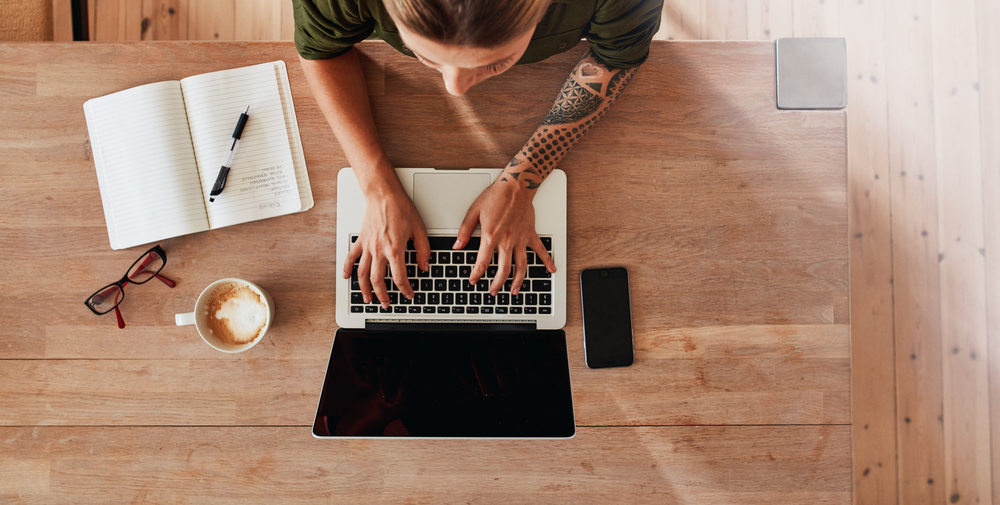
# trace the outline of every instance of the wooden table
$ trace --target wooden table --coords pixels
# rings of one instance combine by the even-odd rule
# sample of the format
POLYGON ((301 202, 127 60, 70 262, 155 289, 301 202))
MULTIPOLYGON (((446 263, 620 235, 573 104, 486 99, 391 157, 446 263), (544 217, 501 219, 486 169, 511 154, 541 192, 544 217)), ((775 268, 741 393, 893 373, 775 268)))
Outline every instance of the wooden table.
MULTIPOLYGON (((846 132, 844 111, 778 111, 775 106, 774 47, 771 43, 658 43, 620 101, 561 163, 569 178, 568 320, 566 325, 579 433, 565 441, 336 441, 312 439, 310 427, 334 331, 336 172, 347 163, 303 77, 292 43, 0 44, 0 443, 0 502, 85 503, 157 502, 272 503, 278 498, 341 502, 666 503, 848 503, 851 498, 846 132), (128 328, 118 330, 114 316, 94 317, 81 302, 97 288, 118 278, 145 247, 113 252, 109 246, 82 108, 84 100, 137 85, 278 59, 286 60, 316 205, 308 212, 163 241, 174 290, 158 282, 128 287, 122 310, 128 328), (250 279, 269 289, 279 308, 274 326, 260 345, 241 355, 224 355, 206 346, 191 327, 174 327, 173 314, 190 310, 197 295, 210 281, 231 275, 250 279), (584 365, 577 278, 581 268, 624 264, 631 272, 636 361, 630 368, 591 370, 584 365)), ((396 166, 501 167, 542 119, 584 46, 534 65, 517 67, 458 98, 447 95, 437 73, 379 43, 360 45, 377 125, 396 166)))

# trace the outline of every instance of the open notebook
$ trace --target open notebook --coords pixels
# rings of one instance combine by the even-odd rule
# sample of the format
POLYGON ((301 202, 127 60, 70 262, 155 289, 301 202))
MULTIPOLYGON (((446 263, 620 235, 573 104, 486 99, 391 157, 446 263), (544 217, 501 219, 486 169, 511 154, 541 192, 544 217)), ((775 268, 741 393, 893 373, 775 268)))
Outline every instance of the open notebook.
POLYGON ((111 246, 120 249, 196 232, 307 210, 314 206, 284 61, 275 62, 193 76, 186 79, 148 84, 87 101, 84 107, 111 246), (226 156, 239 115, 249 105, 249 117, 223 193, 209 204, 209 193, 226 156))

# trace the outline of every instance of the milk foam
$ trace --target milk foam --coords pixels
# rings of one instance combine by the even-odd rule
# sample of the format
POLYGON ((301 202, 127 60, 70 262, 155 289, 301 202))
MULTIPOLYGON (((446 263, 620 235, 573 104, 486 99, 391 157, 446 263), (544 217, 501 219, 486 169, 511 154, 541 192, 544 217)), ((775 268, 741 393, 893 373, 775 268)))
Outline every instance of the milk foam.
POLYGON ((249 343, 256 339, 267 323, 268 311, 262 297, 250 287, 238 284, 223 285, 213 293, 209 304, 207 321, 210 330, 214 336, 224 343, 230 345, 241 345, 249 343))

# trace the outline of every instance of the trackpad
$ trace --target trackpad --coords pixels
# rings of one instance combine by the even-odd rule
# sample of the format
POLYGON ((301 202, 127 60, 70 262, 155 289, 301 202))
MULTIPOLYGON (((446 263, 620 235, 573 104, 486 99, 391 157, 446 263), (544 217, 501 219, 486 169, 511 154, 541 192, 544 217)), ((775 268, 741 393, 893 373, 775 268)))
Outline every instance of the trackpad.
POLYGON ((413 201, 422 218, 426 228, 456 229, 460 227, 469 208, 483 190, 487 188, 492 182, 489 174, 460 171, 453 173, 418 173, 413 175, 413 201))

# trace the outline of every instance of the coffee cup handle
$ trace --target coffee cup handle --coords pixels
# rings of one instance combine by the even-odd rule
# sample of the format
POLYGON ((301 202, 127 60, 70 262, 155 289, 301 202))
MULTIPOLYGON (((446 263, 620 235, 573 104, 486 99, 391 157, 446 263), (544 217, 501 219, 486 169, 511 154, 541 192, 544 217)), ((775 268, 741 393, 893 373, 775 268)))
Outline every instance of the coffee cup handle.
POLYGON ((195 324, 195 312, 190 312, 188 313, 180 313, 175 315, 175 322, 177 326, 191 325, 195 324))

